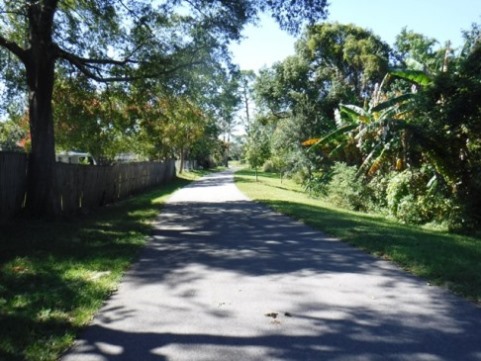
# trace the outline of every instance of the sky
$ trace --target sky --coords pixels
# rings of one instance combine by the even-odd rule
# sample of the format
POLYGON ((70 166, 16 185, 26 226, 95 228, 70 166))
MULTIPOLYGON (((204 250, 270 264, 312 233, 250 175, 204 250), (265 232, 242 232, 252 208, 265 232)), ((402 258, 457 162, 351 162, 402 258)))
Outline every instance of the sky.
MULTIPOLYGON (((442 44, 449 40, 453 47, 460 47, 462 43, 462 30, 469 30, 472 23, 481 23, 481 0, 330 0, 328 21, 332 22, 351 23, 371 30, 382 39, 392 45, 396 37, 401 31, 403 27, 436 39, 442 44)), ((265 66, 270 66, 274 63, 294 54, 294 48, 295 38, 280 30, 276 23, 270 17, 263 15, 259 26, 248 26, 244 33, 245 38, 240 44, 236 44, 231 47, 235 62, 244 70, 252 69, 256 71, 265 66)))

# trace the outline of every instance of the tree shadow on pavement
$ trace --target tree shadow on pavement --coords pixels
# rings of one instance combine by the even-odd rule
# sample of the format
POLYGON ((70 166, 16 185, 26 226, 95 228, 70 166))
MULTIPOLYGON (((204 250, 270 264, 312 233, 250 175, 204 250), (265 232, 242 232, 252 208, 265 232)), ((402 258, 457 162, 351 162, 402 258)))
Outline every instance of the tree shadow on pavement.
MULTIPOLYGON (((85 333, 76 348, 76 354, 86 358, 65 357, 64 361, 79 360, 293 360, 481 360, 481 311, 471 305, 439 289, 431 287, 391 265, 255 203, 247 201, 215 202, 184 202, 169 203, 156 222, 151 241, 126 276, 123 292, 128 288, 132 298, 128 305, 114 296, 111 305, 102 311, 94 324, 85 333), (87 358, 95 354, 102 358, 87 358)), ((221 177, 190 185, 200 192, 206 187, 231 182, 221 177)))

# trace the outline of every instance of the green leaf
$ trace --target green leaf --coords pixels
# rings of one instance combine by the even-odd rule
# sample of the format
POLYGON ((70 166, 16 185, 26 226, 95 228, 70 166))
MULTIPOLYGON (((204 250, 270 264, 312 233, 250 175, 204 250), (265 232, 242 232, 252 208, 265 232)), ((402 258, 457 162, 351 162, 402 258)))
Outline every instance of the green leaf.
POLYGON ((350 124, 341 127, 328 134, 310 147, 313 148, 327 143, 341 135, 346 133, 354 129, 359 125, 355 124, 350 124))
POLYGON ((393 76, 410 82, 420 86, 426 86, 433 82, 432 81, 431 77, 426 73, 422 71, 414 70, 394 70, 389 73, 393 76))
POLYGON ((347 116, 349 120, 358 123, 362 122, 363 123, 367 123, 370 121, 370 117, 369 113, 359 106, 353 105, 340 104, 339 107, 340 110, 343 115, 347 116))

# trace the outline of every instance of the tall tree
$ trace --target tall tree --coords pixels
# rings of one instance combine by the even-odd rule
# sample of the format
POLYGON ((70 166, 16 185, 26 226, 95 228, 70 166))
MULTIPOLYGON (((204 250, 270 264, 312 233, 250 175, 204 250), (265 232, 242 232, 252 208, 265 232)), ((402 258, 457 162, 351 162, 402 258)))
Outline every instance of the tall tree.
POLYGON ((299 31, 301 24, 306 20, 312 22, 325 16, 326 0, 279 1, 257 0, 232 1, 228 0, 207 1, 203 0, 165 0, 155 8, 149 0, 134 0, 127 2, 120 0, 22 0, 18 1, 2 0, 0 4, 0 46, 4 55, 11 52, 23 66, 25 83, 28 90, 28 102, 32 148, 30 159, 27 206, 31 213, 55 215, 59 210, 59 201, 56 196, 55 163, 55 146, 52 105, 52 97, 55 81, 55 69, 59 63, 72 68, 90 78, 101 82, 131 80, 141 77, 150 78, 171 73, 186 65, 201 61, 199 54, 207 47, 220 49, 230 40, 239 38, 243 25, 254 18, 259 11, 270 11, 283 28, 293 32, 299 31), (179 64, 179 54, 183 55, 179 64))
POLYGON ((431 73, 435 73, 441 70, 446 66, 452 51, 448 43, 446 47, 439 47, 439 42, 435 39, 403 28, 400 34, 397 35, 394 46, 394 50, 400 63, 399 67, 417 70, 422 70, 431 73))
POLYGON ((361 99, 367 98, 372 92, 376 83, 381 81, 387 70, 391 51, 388 45, 370 31, 351 24, 327 23, 309 27, 301 40, 297 45, 297 50, 304 58, 308 60, 315 76, 322 86, 323 92, 331 92, 336 83, 347 85, 352 90, 353 95, 361 99))

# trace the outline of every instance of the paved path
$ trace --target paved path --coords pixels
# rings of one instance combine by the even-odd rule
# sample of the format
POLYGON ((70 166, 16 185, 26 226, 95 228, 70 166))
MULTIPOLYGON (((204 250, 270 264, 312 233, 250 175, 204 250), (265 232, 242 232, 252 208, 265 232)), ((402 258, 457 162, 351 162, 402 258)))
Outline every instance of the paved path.
POLYGON ((157 221, 153 238, 138 261, 126 275, 117 293, 108 301, 72 351, 61 361, 151 361, 172 360, 176 361, 325 360, 464 360, 481 360, 481 309, 407 274, 386 262, 375 259, 347 245, 249 201, 235 188, 230 171, 209 176, 174 194, 157 221))

